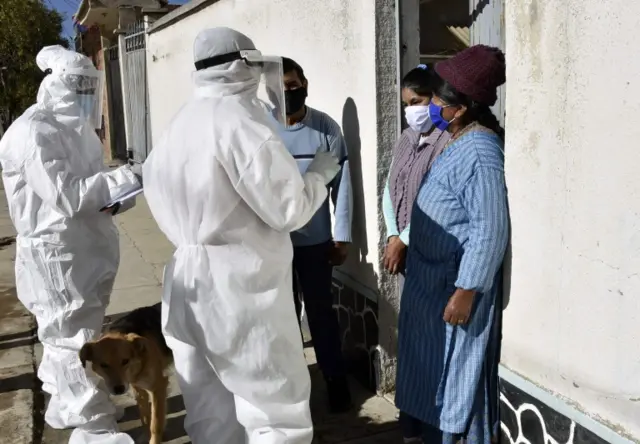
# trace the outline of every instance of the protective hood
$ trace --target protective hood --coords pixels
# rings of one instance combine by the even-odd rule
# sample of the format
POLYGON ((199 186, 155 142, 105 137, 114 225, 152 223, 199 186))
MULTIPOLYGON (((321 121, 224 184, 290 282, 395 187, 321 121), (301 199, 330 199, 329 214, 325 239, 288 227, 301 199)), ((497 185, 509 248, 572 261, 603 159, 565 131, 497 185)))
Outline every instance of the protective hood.
MULTIPOLYGON (((193 75, 197 95, 198 92, 219 95, 232 95, 247 92, 256 92, 260 79, 260 70, 249 66, 242 60, 236 60, 232 62, 197 71, 193 75)), ((194 63, 213 57, 244 50, 254 50, 255 46, 250 38, 239 32, 227 27, 219 27, 201 31, 197 36, 194 43, 194 63)))
POLYGON ((224 27, 220 27, 203 31, 197 36, 194 45, 196 95, 205 96, 218 96, 244 94, 248 95, 251 99, 257 99, 255 104, 263 109, 265 113, 271 115, 283 124, 286 122, 282 56, 266 56, 256 49, 252 41, 246 36, 232 29, 224 27))
POLYGON ((54 112, 63 123, 73 125, 92 121, 95 127, 99 127, 97 120, 101 120, 103 73, 95 68, 89 58, 83 55, 57 45, 45 47, 37 54, 36 61, 38 67, 47 74, 43 80, 38 91, 37 102, 40 107, 54 112), (82 104, 91 103, 90 110, 82 104))

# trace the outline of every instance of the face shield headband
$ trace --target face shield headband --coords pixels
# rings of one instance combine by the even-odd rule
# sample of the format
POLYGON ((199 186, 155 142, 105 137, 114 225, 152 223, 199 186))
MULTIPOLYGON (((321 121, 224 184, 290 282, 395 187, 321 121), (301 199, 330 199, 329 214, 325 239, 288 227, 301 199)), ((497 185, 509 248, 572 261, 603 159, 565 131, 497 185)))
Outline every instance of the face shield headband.
POLYGON ((195 62, 195 67, 198 71, 221 65, 226 63, 230 63, 241 59, 245 61, 250 66, 252 66, 246 57, 246 53, 251 52, 255 52, 260 55, 259 51, 237 51, 212 57, 195 62))
POLYGON ((257 68, 260 73, 260 82, 257 95, 260 102, 267 112, 282 124, 286 122, 285 98, 283 78, 282 58, 275 56, 263 56, 259 50, 243 50, 219 55, 195 62, 195 69, 199 71, 239 60, 243 60, 247 66, 257 68))

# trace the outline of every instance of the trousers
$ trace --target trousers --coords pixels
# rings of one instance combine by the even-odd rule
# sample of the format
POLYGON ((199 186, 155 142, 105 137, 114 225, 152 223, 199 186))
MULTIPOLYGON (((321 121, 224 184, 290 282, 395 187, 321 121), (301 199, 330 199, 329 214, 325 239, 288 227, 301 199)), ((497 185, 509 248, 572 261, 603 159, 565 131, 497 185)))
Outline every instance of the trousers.
POLYGON ((70 444, 133 444, 133 440, 127 435, 118 431, 116 420, 116 409, 100 380, 90 369, 84 370, 79 358, 79 350, 88 341, 95 339, 100 334, 115 276, 118 262, 116 253, 114 258, 95 257, 95 253, 80 251, 72 254, 64 246, 50 245, 40 242, 34 245, 28 240, 18 239, 16 254, 16 287, 19 300, 35 316, 38 326, 38 337, 43 347, 43 356, 38 371, 43 391, 51 395, 44 419, 54 429, 75 428, 70 439, 70 444))
POLYGON ((202 245, 179 246, 165 270, 162 314, 163 332, 174 357, 176 372, 186 407, 185 428, 193 444, 311 444, 313 431, 309 405, 310 379, 296 323, 291 291, 291 272, 285 261, 279 279, 260 281, 236 276, 244 271, 214 247, 202 245))
POLYGON ((301 301, 297 294, 302 293, 312 339, 318 365, 326 379, 346 377, 345 363, 342 354, 339 322, 333 307, 333 297, 331 292, 333 267, 329 261, 329 254, 332 242, 310 246, 294 247, 293 269, 294 273, 293 285, 296 310, 299 320, 302 308, 301 301))

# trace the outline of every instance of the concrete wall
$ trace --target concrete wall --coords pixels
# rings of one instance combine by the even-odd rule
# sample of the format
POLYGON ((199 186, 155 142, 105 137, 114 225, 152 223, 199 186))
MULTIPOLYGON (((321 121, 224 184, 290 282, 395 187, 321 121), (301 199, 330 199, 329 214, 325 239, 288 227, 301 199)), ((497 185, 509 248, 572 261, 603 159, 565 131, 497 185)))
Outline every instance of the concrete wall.
MULTIPOLYGON (((366 287, 375 295, 377 287, 378 253, 377 198, 378 193, 377 152, 391 147, 378 145, 378 135, 376 83, 376 3, 388 3, 393 5, 393 1, 380 2, 353 0, 335 0, 323 2, 312 0, 283 0, 276 2, 263 2, 255 0, 221 0, 216 2, 191 2, 188 7, 205 6, 196 13, 186 16, 184 7, 159 20, 152 29, 148 39, 148 69, 152 135, 155 140, 184 101, 189 98, 192 90, 191 75, 193 71, 192 44, 197 33, 205 28, 223 25, 235 28, 251 37, 263 54, 276 54, 291 57, 301 64, 309 81, 309 105, 326 112, 341 124, 349 143, 353 185, 355 189, 357 218, 354 224, 354 247, 347 265, 341 269, 360 284, 366 287), (165 27, 174 17, 180 20, 165 27)), ((395 66, 388 67, 395 82, 395 66)))
POLYGON ((506 166, 513 226, 511 299, 505 313, 503 364, 531 381, 568 399, 572 404, 640 440, 640 180, 637 173, 640 162, 640 62, 634 37, 640 26, 640 3, 623 0, 600 1, 596 0, 507 0, 507 57, 506 166))

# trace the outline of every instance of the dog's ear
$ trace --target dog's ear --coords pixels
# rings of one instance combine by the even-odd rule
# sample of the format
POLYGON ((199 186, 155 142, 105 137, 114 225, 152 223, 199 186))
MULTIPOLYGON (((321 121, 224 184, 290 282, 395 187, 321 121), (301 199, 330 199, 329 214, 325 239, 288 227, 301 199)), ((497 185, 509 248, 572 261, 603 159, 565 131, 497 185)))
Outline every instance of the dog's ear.
POLYGON ((83 367, 86 367, 86 362, 88 361, 92 361, 93 357, 93 343, 89 342, 83 345, 79 352, 79 356, 83 367))
POLYGON ((136 356, 142 356, 146 355, 148 344, 147 339, 141 336, 134 334, 128 334, 127 339, 131 344, 133 348, 134 352, 136 356))

